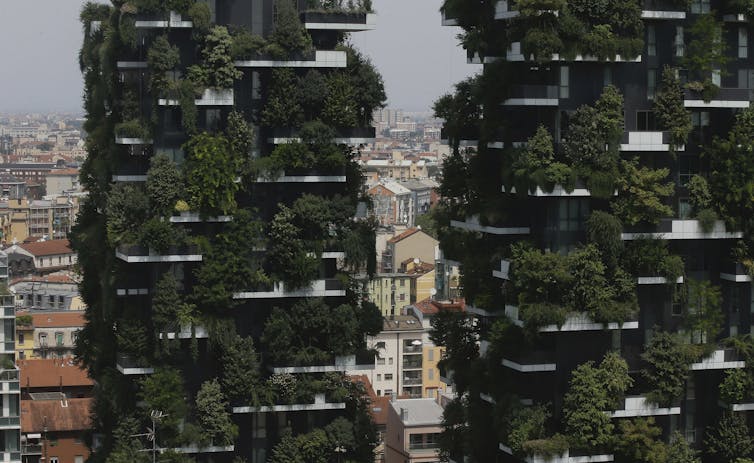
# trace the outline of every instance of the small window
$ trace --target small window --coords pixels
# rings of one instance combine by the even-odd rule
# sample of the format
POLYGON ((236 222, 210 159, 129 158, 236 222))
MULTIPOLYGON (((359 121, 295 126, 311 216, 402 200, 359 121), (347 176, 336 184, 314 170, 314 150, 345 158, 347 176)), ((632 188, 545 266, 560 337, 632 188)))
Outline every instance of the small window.
POLYGON ((385 380, 388 381, 393 380, 393 374, 385 374, 384 377, 385 380))
POLYGON ((380 358, 378 357, 376 362, 378 366, 379 365, 385 365, 385 360, 384 358, 380 358))
POLYGON ((427 370, 428 378, 430 380, 434 380, 434 370, 435 369, 431 368, 427 370))
POLYGON ((382 379, 382 375, 381 374, 377 374, 376 376, 376 380, 379 381, 383 380, 382 379))
POLYGON ((388 359, 388 363, 389 365, 393 365, 393 358, 391 357, 389 358, 388 359))
POLYGON ((399 296, 399 300, 401 301, 405 301, 405 294, 403 293, 402 292, 399 296))
POLYGON ((568 66, 561 66, 560 71, 559 97, 562 99, 566 99, 569 98, 569 70, 568 66))
POLYGON ((676 26, 676 32, 674 40, 675 56, 678 57, 683 57, 685 54, 684 31, 683 26, 676 26))
POLYGON ((657 74, 656 69, 649 69, 647 72, 647 100, 653 100, 655 97, 657 74))
POLYGON ((428 361, 434 361, 434 349, 429 349, 428 352, 428 361))
POLYGON ((25 342, 25 337, 24 333, 19 333, 18 336, 18 341, 21 345, 22 344, 25 342))
POLYGON ((744 59, 748 57, 748 30, 744 27, 739 27, 738 32, 738 58, 742 58, 744 59))
POLYGON ((59 346, 63 346, 63 344, 64 334, 61 332, 56 332, 55 335, 56 346, 61 347, 59 346))
POLYGON ((710 12, 710 0, 692 0, 690 10, 692 14, 705 14, 710 12))
POLYGON ((39 335, 39 339, 40 345, 45 346, 47 345, 47 334, 45 333, 40 333, 39 335))
POLYGON ((57 457, 50 457, 49 463, 59 463, 59 458, 57 457))
POLYGON ((648 56, 656 56, 656 46, 655 25, 647 25, 647 52, 648 56))
POLYGON ((656 119, 655 115, 653 111, 636 111, 636 125, 638 131, 652 131, 656 130, 656 119))
POLYGON ((401 279, 400 281, 400 285, 401 287, 405 287, 405 279, 401 279))

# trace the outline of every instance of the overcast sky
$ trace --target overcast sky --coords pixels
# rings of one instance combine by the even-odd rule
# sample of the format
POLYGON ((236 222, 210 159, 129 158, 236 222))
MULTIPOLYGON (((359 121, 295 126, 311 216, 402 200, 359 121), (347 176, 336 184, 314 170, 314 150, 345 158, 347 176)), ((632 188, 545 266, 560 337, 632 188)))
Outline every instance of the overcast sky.
MULTIPOLYGON (((0 0, 0 112, 59 111, 81 111, 82 80, 78 67, 78 52, 83 36, 78 16, 83 0, 0 0)), ((457 45, 457 28, 441 27, 439 8, 442 0, 373 0, 374 7, 379 16, 377 30, 353 34, 353 41, 366 55, 370 56, 384 77, 390 107, 401 108, 407 111, 429 110, 433 101, 448 90, 453 83, 474 72, 478 66, 466 65, 465 54, 457 45)))

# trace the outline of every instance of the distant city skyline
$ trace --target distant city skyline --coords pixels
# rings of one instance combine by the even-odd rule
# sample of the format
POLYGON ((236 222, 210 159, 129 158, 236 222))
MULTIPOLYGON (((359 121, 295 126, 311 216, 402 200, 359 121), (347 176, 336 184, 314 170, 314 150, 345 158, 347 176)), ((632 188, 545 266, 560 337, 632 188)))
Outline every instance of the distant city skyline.
MULTIPOLYGON (((3 64, 0 68, 0 113, 51 112, 82 112, 83 83, 78 64, 78 55, 82 39, 82 29, 78 19, 80 9, 85 2, 81 0, 4 0, 0 17, 0 43, 4 44, 3 51, 3 64)), ((378 15, 378 25, 376 30, 354 35, 352 41, 364 54, 370 57, 383 76, 388 97, 388 106, 411 112, 430 112, 433 101, 450 90, 453 84, 478 70, 479 66, 465 64, 465 52, 457 46, 457 28, 441 27, 439 10, 442 0, 403 1, 389 0, 374 0, 374 7, 378 15)))

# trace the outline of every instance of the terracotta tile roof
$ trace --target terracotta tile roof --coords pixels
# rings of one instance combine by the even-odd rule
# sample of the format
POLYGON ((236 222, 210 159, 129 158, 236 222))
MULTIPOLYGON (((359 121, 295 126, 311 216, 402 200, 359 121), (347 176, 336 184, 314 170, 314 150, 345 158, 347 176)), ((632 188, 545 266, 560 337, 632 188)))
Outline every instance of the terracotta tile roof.
POLYGON ((21 400, 21 429, 23 433, 42 432, 46 427, 48 432, 74 431, 91 429, 91 421, 90 416, 93 403, 93 398, 78 398, 74 399, 67 399, 64 403, 59 400, 21 400))
POLYGON ((59 283, 63 283, 76 284, 77 282, 69 274, 65 273, 53 273, 43 276, 26 276, 13 279, 10 283, 11 286, 18 283, 27 282, 36 282, 59 283))
POLYGON ((387 425, 388 410, 390 399, 388 396, 377 396, 367 376, 365 375, 353 375, 349 377, 351 381, 363 384, 364 385, 370 400, 370 404, 369 411, 376 425, 383 427, 387 425))
POLYGON ((26 243, 19 245, 19 246, 35 256, 41 256, 65 254, 69 254, 73 252, 70 246, 70 242, 66 239, 54 240, 40 241, 33 243, 26 243))
POLYGON ((20 388, 45 388, 56 387, 93 386, 93 382, 88 376, 87 371, 74 364, 71 358, 66 359, 19 359, 17 362, 20 372, 20 388))
POLYGON ((428 315, 436 314, 441 310, 446 310, 465 311, 465 302, 463 299, 446 301, 438 301, 428 298, 417 302, 413 305, 421 312, 428 315))
POLYGON ((65 176, 78 175, 80 171, 76 168, 66 168, 64 169, 60 169, 54 170, 49 173, 48 172, 48 176, 65 176))
POLYGON ((396 243, 404 239, 409 237, 418 232, 422 230, 418 227, 413 227, 391 238, 386 242, 391 243, 396 243))
POLYGON ((52 312, 34 313, 32 314, 33 322, 35 328, 68 327, 83 327, 85 323, 84 315, 84 311, 65 311, 63 312, 52 312))

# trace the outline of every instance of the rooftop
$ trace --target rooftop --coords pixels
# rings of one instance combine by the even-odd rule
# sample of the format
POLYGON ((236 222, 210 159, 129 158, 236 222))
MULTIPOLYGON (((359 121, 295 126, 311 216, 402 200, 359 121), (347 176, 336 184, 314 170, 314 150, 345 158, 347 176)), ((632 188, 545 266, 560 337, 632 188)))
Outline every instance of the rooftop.
POLYGON ((21 377, 20 386, 23 388, 38 388, 88 386, 93 386, 93 382, 88 376, 87 371, 74 364, 72 358, 64 359, 19 359, 17 362, 20 372, 21 377))
POLYGON ((65 254, 70 254, 74 252, 71 248, 69 240, 65 239, 55 240, 40 241, 32 243, 25 243, 18 246, 35 256, 43 256, 65 254))
POLYGON ((443 409, 433 398, 427 398, 423 399, 399 399, 389 402, 405 426, 441 426, 442 422, 443 409))
POLYGON ((465 311, 465 303, 463 299, 457 300, 450 300, 440 301, 432 300, 429 298, 417 302, 413 305, 423 314, 428 315, 432 315, 437 313, 441 310, 465 311))
POLYGON ((383 318, 383 331, 402 331, 423 330, 422 325, 418 319, 412 315, 397 315, 390 318, 383 318))
POLYGON ((53 312, 33 313, 32 315, 34 328, 69 327, 83 327, 85 323, 84 315, 84 311, 66 311, 64 312, 53 312))
POLYGON ((54 400, 21 400, 21 430, 25 433, 48 431, 50 432, 89 430, 91 426, 90 416, 93 403, 93 398, 76 398, 78 399, 54 400))
POLYGON ((414 227, 409 229, 408 229, 401 233, 389 239, 387 242, 393 244, 403 240, 421 231, 421 227, 414 227))

